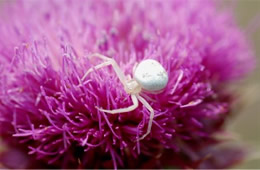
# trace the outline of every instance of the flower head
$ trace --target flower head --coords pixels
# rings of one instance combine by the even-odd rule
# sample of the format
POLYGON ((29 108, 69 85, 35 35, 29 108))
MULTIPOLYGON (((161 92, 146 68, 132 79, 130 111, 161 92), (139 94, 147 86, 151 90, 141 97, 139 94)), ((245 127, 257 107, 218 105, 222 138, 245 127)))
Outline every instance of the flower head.
MULTIPOLYGON (((217 11, 216 6, 212 1, 204 0, 200 2, 182 0, 166 1, 137 1, 133 0, 123 2, 118 0, 108 1, 55 1, 20 1, 3 5, 0 28, 1 53, 0 88, 0 130, 3 140, 8 144, 9 148, 14 148, 25 157, 34 161, 28 161, 24 167, 101 168, 121 167, 136 168, 160 168, 165 166, 184 167, 226 167, 230 164, 210 163, 213 158, 218 162, 219 153, 212 152, 212 148, 217 142, 212 135, 220 130, 231 110, 232 97, 229 91, 225 90, 231 80, 239 79, 253 67, 253 55, 247 41, 229 13, 217 11), (125 75, 133 75, 132 70, 135 64, 145 59, 154 59, 161 63, 168 73, 169 81, 163 92, 159 94, 145 94, 146 99, 155 111, 155 115, 151 132, 144 140, 138 141, 138 137, 145 133, 148 125, 149 111, 141 105, 132 112, 113 115, 96 110, 96 106, 108 109, 124 108, 132 104, 131 97, 125 91, 123 86, 111 67, 105 67, 91 73, 86 79, 82 80, 83 73, 102 61, 87 58, 91 53, 99 53, 115 59, 125 75), (209 152, 212 158, 206 158, 209 152)), ((222 152, 227 152, 232 149, 227 149, 222 152)))

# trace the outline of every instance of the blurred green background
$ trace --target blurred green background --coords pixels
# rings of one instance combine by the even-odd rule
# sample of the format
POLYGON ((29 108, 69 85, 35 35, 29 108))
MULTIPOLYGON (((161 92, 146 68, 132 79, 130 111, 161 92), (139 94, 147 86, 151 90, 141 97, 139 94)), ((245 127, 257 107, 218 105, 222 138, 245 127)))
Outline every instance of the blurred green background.
POLYGON ((250 168, 259 169, 260 167, 260 67, 259 63, 260 59, 260 0, 237 0, 233 1, 234 3, 230 0, 226 0, 225 4, 226 3, 233 6, 235 11, 237 21, 244 30, 248 30, 247 34, 249 39, 251 39, 251 41, 257 57, 256 69, 246 81, 241 84, 239 91, 242 92, 241 101, 243 104, 242 108, 239 110, 238 115, 234 116, 231 121, 227 128, 237 133, 240 138, 248 147, 252 152, 250 158, 234 168, 241 168, 252 169, 250 168), (259 26, 256 32, 251 32, 249 27, 250 23, 258 24, 259 26), (233 5, 236 4, 236 6, 233 5))

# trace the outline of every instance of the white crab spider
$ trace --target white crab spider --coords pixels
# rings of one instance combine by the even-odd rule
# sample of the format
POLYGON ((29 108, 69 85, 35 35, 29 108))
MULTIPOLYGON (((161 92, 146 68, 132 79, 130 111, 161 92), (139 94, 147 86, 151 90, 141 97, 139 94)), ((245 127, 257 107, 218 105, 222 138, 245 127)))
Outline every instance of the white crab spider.
POLYGON ((99 110, 107 113, 114 114, 123 113, 132 111, 138 107, 138 99, 150 112, 150 117, 147 130, 146 132, 139 140, 143 139, 150 133, 154 116, 154 110, 144 98, 140 96, 141 91, 145 91, 151 93, 158 93, 162 91, 166 86, 168 82, 168 75, 166 71, 160 63, 155 60, 151 59, 146 59, 139 63, 133 71, 133 78, 127 79, 118 65, 114 59, 105 56, 98 53, 93 53, 95 54, 90 55, 90 58, 95 57, 102 59, 104 62, 95 66, 87 71, 84 75, 81 80, 84 81, 88 74, 93 71, 110 65, 112 66, 120 81, 123 85, 126 92, 131 95, 132 103, 134 104, 126 108, 122 108, 113 110, 106 110, 101 108, 95 107, 99 110))

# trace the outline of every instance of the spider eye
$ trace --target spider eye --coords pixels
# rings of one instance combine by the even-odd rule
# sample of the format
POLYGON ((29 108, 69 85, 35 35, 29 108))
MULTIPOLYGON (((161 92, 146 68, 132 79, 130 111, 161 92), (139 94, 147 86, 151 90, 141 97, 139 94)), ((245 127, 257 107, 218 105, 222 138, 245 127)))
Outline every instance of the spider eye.
POLYGON ((134 79, 140 84, 143 89, 147 91, 154 92, 159 91, 165 88, 168 82, 168 75, 166 71, 160 63, 155 60, 151 59, 146 59, 148 60, 143 60, 143 61, 139 63, 134 72, 134 79))

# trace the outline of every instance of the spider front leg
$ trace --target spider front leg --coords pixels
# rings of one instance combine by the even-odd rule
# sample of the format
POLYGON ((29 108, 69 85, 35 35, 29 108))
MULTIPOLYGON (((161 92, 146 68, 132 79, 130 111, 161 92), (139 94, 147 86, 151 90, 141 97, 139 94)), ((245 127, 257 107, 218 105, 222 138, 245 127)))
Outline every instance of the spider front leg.
MULTIPOLYGON (((99 58, 103 60, 105 60, 106 61, 98 65, 94 66, 94 68, 90 68, 84 75, 82 78, 82 81, 86 78, 88 74, 94 71, 95 70, 94 69, 98 69, 103 68, 103 67, 111 65, 114 70, 120 81, 124 86, 125 88, 126 84, 126 80, 127 80, 125 75, 124 75, 122 71, 118 65, 115 61, 115 60, 100 54, 96 53, 93 54, 89 56, 90 58, 95 57, 99 58)), ((117 109, 113 110, 107 110, 96 107, 99 110, 107 113, 114 114, 128 112, 133 110, 137 108, 138 106, 138 101, 136 95, 131 95, 131 100, 132 98, 133 105, 130 106, 126 108, 117 109)))
MULTIPOLYGON (((94 66, 95 70, 99 69, 104 67, 107 66, 111 65, 113 64, 109 61, 105 61, 107 62, 104 62, 98 65, 94 66)), ((86 77, 87 77, 89 73, 93 72, 94 70, 93 68, 90 68, 84 75, 81 79, 83 81, 84 81, 86 77)))
POLYGON ((120 68, 114 59, 107 57, 98 53, 95 53, 91 55, 90 54, 89 58, 96 57, 101 59, 105 61, 105 62, 102 63, 95 66, 94 67, 94 68, 90 68, 84 75, 81 79, 83 81, 84 81, 88 74, 94 71, 94 69, 97 69, 96 70, 104 67, 107 66, 111 65, 114 70, 116 73, 120 81, 124 86, 126 82, 126 76, 125 76, 120 68))
POLYGON ((138 100, 150 111, 150 115, 147 129, 146 133, 140 138, 137 140, 141 140, 143 139, 151 132, 152 124, 154 117, 154 110, 150 105, 143 97, 139 96, 137 96, 138 100))

